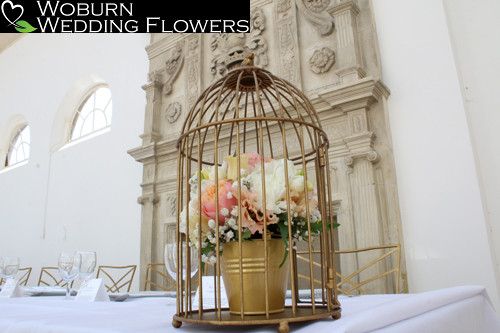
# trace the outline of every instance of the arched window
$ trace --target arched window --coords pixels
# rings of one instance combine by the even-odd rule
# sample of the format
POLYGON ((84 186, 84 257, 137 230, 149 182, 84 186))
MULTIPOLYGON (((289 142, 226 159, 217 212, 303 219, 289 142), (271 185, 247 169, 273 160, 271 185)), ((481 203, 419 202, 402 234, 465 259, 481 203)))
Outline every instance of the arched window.
POLYGON ((74 116, 69 140, 72 141, 82 138, 110 127, 112 114, 112 101, 110 89, 106 86, 97 86, 88 93, 79 106, 74 116))
POLYGON ((30 130, 29 125, 25 124, 16 128, 13 133, 9 141, 9 146, 8 151, 5 162, 5 166, 11 166, 24 161, 28 160, 30 152, 30 130))

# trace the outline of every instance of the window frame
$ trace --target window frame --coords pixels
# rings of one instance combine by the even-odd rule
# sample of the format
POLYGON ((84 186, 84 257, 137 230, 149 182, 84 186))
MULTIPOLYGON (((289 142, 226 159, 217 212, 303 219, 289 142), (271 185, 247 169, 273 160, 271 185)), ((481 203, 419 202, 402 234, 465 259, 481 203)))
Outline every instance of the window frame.
POLYGON ((113 99, 111 90, 108 84, 100 84, 95 86, 94 86, 86 92, 78 104, 72 115, 71 120, 70 127, 67 139, 67 144, 70 144, 85 140, 108 131, 111 127, 113 110, 113 99), (102 127, 95 128, 95 123, 92 124, 92 130, 82 134, 84 126, 88 116, 92 116, 95 122, 95 113, 100 112, 105 117, 106 125, 102 127), (99 104, 96 108, 96 92, 103 88, 107 89, 109 92, 109 99, 102 109, 99 104), (86 116, 82 115, 82 112, 92 98, 94 104, 86 116), (81 131, 78 137, 73 138, 75 129, 81 131), (79 125, 80 129, 77 129, 78 121, 83 118, 83 123, 79 125), (108 116, 106 113, 109 107, 111 108, 108 116))
POLYGON ((7 168, 17 166, 24 164, 28 162, 31 154, 31 128, 27 122, 16 125, 11 133, 9 137, 3 168, 7 168), (19 148, 23 148, 23 154, 24 158, 21 160, 17 160, 17 152, 19 148), (11 159, 14 149, 16 152, 16 161, 12 163, 11 159), (22 135, 24 134, 26 129, 28 132, 28 138, 27 142, 25 141, 26 137, 22 135), (24 151, 24 147, 26 144, 29 148, 27 152, 24 151), (21 140, 20 144, 17 143, 21 140))

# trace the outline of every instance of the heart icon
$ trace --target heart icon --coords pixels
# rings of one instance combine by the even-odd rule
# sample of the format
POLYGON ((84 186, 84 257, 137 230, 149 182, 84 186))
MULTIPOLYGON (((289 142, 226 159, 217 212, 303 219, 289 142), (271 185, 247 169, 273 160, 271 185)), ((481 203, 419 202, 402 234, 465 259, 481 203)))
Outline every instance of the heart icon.
POLYGON ((15 22, 17 22, 24 12, 24 8, 20 5, 14 5, 10 0, 6 0, 1 4, 1 9, 2 13, 4 16, 10 23, 9 25, 13 25, 18 26, 15 22), (10 4, 10 8, 6 8, 6 4, 10 4), (15 17, 14 21, 10 19, 10 17, 15 17), (18 14, 20 10, 20 14, 17 17, 15 15, 16 15, 17 12, 18 14))

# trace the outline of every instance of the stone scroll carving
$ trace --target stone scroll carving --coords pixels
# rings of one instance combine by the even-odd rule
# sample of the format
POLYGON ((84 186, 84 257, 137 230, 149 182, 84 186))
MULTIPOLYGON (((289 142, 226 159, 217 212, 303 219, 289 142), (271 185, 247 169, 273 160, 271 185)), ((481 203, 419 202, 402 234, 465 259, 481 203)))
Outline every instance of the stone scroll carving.
POLYGON ((173 83, 178 76, 184 62, 184 41, 180 41, 175 47, 172 52, 170 57, 168 59, 165 64, 165 72, 166 80, 164 84, 163 90, 164 94, 168 95, 172 93, 172 87, 173 83))
POLYGON ((332 0, 295 0, 298 9, 303 16, 317 27, 321 35, 325 36, 331 34, 333 30, 334 26, 334 22, 333 18, 327 11, 327 9, 331 1, 332 0))

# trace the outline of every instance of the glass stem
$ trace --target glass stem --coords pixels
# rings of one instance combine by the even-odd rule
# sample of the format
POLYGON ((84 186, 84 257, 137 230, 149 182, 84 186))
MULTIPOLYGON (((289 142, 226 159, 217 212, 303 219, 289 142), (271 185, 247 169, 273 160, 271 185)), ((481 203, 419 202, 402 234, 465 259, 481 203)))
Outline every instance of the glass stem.
POLYGON ((69 281, 66 285, 66 299, 70 299, 70 284, 69 281))

